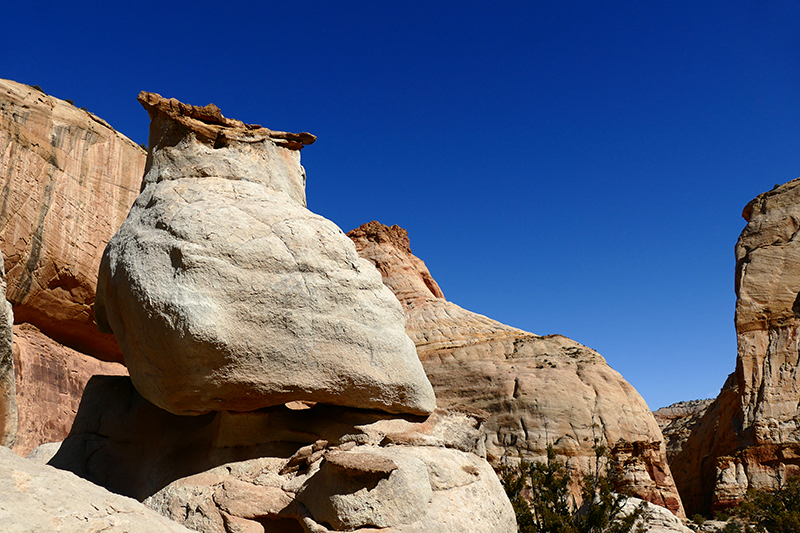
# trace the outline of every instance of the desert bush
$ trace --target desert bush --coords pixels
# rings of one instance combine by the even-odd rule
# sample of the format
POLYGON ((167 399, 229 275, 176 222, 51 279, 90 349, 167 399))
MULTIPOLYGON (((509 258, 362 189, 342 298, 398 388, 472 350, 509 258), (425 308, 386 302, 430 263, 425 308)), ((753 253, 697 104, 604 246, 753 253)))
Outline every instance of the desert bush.
POLYGON ((571 478, 564 464, 556 458, 556 454, 551 445, 547 447, 546 462, 529 462, 522 460, 515 466, 509 466, 505 460, 501 473, 501 480, 516 514, 519 533, 640 533, 645 531, 646 511, 644 502, 628 515, 622 512, 629 496, 616 491, 619 486, 619 470, 605 447, 595 444, 595 469, 583 477, 581 485, 582 504, 578 506, 569 489, 571 478))
POLYGON ((780 478, 776 479, 778 488, 772 491, 763 491, 749 490, 745 500, 734 509, 734 514, 747 522, 744 532, 771 533, 800 533, 800 477, 794 477, 784 481, 780 478))

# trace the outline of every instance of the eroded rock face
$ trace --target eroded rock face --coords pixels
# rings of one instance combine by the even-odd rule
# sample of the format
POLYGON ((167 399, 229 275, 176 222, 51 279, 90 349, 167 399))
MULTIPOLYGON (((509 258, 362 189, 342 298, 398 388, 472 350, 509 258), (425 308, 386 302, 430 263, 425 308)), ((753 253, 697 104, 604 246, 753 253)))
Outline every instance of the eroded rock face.
POLYGON ((479 421, 461 410, 437 411, 430 416, 398 415, 346 407, 318 404, 294 410, 282 405, 251 412, 220 412, 197 416, 179 416, 163 411, 139 396, 128 377, 95 376, 88 385, 72 433, 49 463, 76 473, 116 492, 145 500, 147 505, 195 530, 204 532, 251 531, 302 531, 327 532, 381 526, 383 531, 459 531, 512 532, 516 530, 513 511, 495 474, 485 459, 479 421))
POLYGON ((661 430, 666 442, 667 457, 670 464, 674 458, 682 449, 692 430, 705 413, 709 406, 713 403, 714 399, 703 399, 678 402, 669 406, 660 408, 652 412, 661 430))
POLYGON ((219 410, 247 411, 295 400, 303 400, 419 414, 430 413, 436 407, 433 392, 403 327, 403 311, 372 265, 360 259, 352 244, 336 225, 304 208, 304 173, 299 163, 299 147, 314 140, 310 134, 286 134, 222 118, 215 107, 194 108, 144 92, 139 99, 151 116, 151 148, 143 189, 124 224, 108 244, 100 271, 96 309, 99 326, 116 334, 136 388, 153 403, 174 413, 195 414, 219 410))
POLYGON ((12 331, 13 319, 13 313, 10 303, 5 299, 6 287, 5 273, 2 262, 0 262, 0 446, 13 447, 17 433, 18 422, 15 374, 13 352, 13 335, 12 331))
POLYGON ((758 196, 745 207, 743 215, 747 223, 736 244, 736 324, 738 347, 736 372, 730 376, 718 397, 694 428, 682 451, 673 462, 676 480, 688 509, 705 511, 729 506, 742 498, 748 487, 757 489, 772 488, 776 477, 800 473, 800 381, 797 376, 798 358, 798 330, 800 311, 800 243, 797 236, 800 225, 800 178, 758 196))
POLYGON ((683 511, 667 462, 662 435, 644 400, 597 352, 559 335, 540 336, 517 329, 463 309, 445 299, 422 261, 411 254, 405 229, 372 221, 348 233, 362 256, 374 263, 402 304, 406 315, 406 330, 416 345, 419 357, 434 387, 440 407, 462 404, 489 412, 489 417, 484 425, 486 448, 491 460, 497 461, 505 454, 539 460, 544 460, 547 445, 551 444, 575 474, 590 470, 594 459, 593 443, 596 438, 609 445, 624 466, 624 477, 635 494, 681 515, 683 511))
POLYGON ((113 335, 99 333, 94 322, 96 276, 104 247, 124 219, 138 193, 146 157, 144 150, 96 116, 29 86, 0 79, 0 187, 3 191, 0 206, 0 249, 5 260, 8 286, 7 297, 14 307, 16 321, 31 323, 60 343, 107 361, 122 361, 122 355, 113 335))
POLYGON ((23 459, 6 448, 0 447, 0 521, 3 531, 9 533, 26 533, 34 531, 58 531, 64 533, 84 533, 88 531, 113 531, 123 533, 142 533, 163 532, 186 533, 190 530, 152 511, 135 500, 114 494, 70 473, 23 459))
POLYGON ((94 374, 117 375, 127 375, 125 367, 117 363, 103 362, 57 343, 30 324, 14 325, 14 358, 16 370, 16 398, 19 416, 17 438, 12 450, 23 457, 42 443, 62 441, 70 432, 86 383, 94 374))

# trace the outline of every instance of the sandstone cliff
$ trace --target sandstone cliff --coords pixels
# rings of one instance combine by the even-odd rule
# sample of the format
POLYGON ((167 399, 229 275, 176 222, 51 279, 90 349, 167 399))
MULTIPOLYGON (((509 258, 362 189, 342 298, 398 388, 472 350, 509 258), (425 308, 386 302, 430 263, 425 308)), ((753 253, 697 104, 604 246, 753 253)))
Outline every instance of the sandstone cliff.
MULTIPOLYGON (((122 221, 138 192, 146 152, 98 117, 29 86, 0 79, 0 249, 5 260, 4 292, 14 309, 14 351, 2 356, 2 364, 11 363, 16 372, 1 371, 0 412, 6 411, 6 444, 22 455, 41 443, 63 440, 72 424, 85 382, 95 373, 124 374, 121 364, 101 362, 87 354, 109 361, 122 361, 122 355, 114 336, 98 332, 94 319, 96 276, 104 246, 122 221), (14 426, 15 440, 8 439, 10 424, 14 426)), ((8 348, 12 345, 8 329, 8 348)))
POLYGON ((122 361, 121 353, 113 336, 99 332, 94 323, 94 303, 97 272, 104 247, 124 219, 138 193, 146 158, 145 151, 95 115, 26 85, 6 80, 0 80, 0 247, 5 261, 8 287, 7 298, 13 303, 16 323, 29 322, 60 343, 107 361, 122 361))
POLYGON ((772 488, 778 479, 800 472, 800 378, 798 374, 798 327, 800 323, 800 240, 797 236, 800 228, 800 178, 758 196, 745 207, 743 215, 747 223, 736 245, 736 324, 738 351, 735 373, 729 377, 718 397, 694 428, 688 440, 673 462, 673 471, 688 511, 705 510, 724 507, 741 499, 748 488, 772 488))
POLYGON ((24 457, 40 444, 61 441, 68 435, 79 406, 84 388, 89 379, 95 374, 114 375, 126 375, 126 368, 117 363, 103 362, 57 343, 30 324, 14 325, 14 360, 16 372, 16 400, 18 408, 18 431, 13 450, 24 457))
POLYGON ((655 420, 641 396, 596 352, 560 335, 539 336, 511 327, 464 309, 446 300, 422 261, 411 253, 407 232, 398 226, 389 227, 373 221, 348 233, 362 256, 374 263, 402 304, 406 315, 406 330, 417 346, 418 354, 435 390, 440 408, 460 404, 488 412, 488 420, 484 423, 486 447, 490 457, 496 462, 504 455, 541 459, 548 444, 552 445, 575 473, 586 472, 595 456, 592 447, 596 438, 609 445, 624 467, 624 477, 633 492, 680 515, 683 511, 667 462, 662 435, 655 420))

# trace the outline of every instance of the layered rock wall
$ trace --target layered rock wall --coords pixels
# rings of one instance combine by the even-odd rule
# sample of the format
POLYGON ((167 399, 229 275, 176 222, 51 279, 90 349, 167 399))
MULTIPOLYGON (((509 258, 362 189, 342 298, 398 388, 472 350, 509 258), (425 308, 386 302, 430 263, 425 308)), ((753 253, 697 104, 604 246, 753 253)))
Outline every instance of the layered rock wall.
POLYGON ((551 444, 577 477, 593 468, 595 442, 608 445, 623 465, 623 478, 635 494, 682 515, 683 511, 667 462, 662 435, 654 418, 638 392, 607 364, 600 354, 561 335, 540 336, 511 327, 464 309, 446 300, 422 261, 411 253, 407 233, 397 226, 388 227, 373 221, 348 233, 362 256, 374 263, 405 308, 407 333, 415 342, 419 356, 435 390, 440 407, 463 405, 488 412, 488 418, 484 424, 486 449, 491 459, 497 463, 504 456, 542 460, 551 444))
POLYGON ((13 304, 16 323, 29 322, 58 342, 107 361, 123 361, 114 336, 100 333, 95 326, 93 309, 97 273, 104 247, 124 219, 138 193, 146 158, 145 151, 95 115, 26 85, 0 79, 0 249, 5 260, 8 299, 13 304))
POLYGON ((694 428, 682 451, 674 459, 673 470, 687 509, 702 511, 726 507, 742 499, 748 488, 772 489, 779 480, 800 472, 800 392, 798 330, 800 323, 800 214, 800 178, 758 196, 745 207, 743 215, 747 223, 736 244, 736 325, 738 349, 735 373, 730 376, 718 397, 694 428))

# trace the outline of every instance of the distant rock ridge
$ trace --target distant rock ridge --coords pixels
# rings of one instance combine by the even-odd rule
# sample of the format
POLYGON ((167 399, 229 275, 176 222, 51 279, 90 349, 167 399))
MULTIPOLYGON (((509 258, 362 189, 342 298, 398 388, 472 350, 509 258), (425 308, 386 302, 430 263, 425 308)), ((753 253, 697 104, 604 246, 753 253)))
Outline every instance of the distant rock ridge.
POLYGON ((662 435, 654 418, 641 396, 596 352, 560 335, 538 336, 471 312, 447 301, 422 260, 412 255, 406 231, 396 226, 386 226, 374 221, 348 232, 360 254, 374 264, 402 304, 406 315, 406 330, 417 346, 417 352, 434 387, 440 407, 463 405, 488 412, 488 418, 484 425, 486 450, 496 464, 504 456, 543 460, 548 443, 552 445, 576 475, 590 470, 594 460, 593 442, 595 438, 608 445, 622 465, 625 482, 634 494, 682 515, 683 509, 668 466, 662 435))
POLYGON ((800 240, 800 178, 776 187, 756 197, 743 209, 743 217, 747 222, 736 244, 736 323, 738 351, 735 373, 730 375, 717 398, 691 430, 691 434, 680 452, 673 460, 673 472, 687 508, 691 512, 725 508, 741 500, 748 488, 771 489, 777 477, 800 474, 800 378, 797 373, 800 330, 800 240))
POLYGON ((691 433, 692 429, 703 416, 708 408, 714 401, 714 399, 702 399, 677 402, 669 406, 660 408, 652 413, 658 423, 666 442, 667 457, 671 464, 675 456, 680 453, 691 433))

